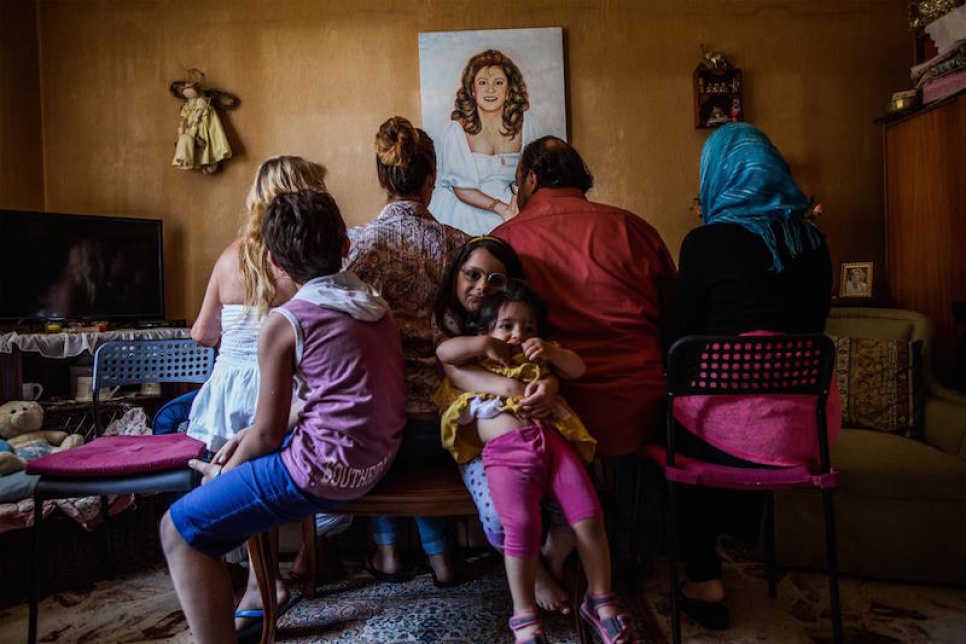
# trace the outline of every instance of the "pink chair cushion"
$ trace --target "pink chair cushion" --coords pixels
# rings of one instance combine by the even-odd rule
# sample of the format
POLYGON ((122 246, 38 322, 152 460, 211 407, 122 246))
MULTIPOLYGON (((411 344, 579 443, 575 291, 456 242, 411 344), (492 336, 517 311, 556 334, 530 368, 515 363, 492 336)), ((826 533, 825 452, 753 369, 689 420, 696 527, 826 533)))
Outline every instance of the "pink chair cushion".
POLYGON ((26 473, 63 478, 93 478, 142 474, 187 467, 188 460, 199 457, 205 451, 205 444, 184 434, 133 436, 103 436, 78 447, 44 456, 27 463, 26 473))

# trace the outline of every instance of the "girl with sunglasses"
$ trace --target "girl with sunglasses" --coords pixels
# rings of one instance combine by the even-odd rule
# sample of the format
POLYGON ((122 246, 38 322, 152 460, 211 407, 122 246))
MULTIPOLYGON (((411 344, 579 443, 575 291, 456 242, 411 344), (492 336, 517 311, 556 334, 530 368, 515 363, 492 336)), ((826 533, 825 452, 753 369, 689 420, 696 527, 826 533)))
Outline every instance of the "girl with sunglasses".
MULTIPOLYGON (((477 317, 484 298, 500 290, 512 279, 524 279, 523 267, 515 251, 504 241, 494 237, 483 236, 470 239, 461 249, 442 277, 435 306, 435 323, 440 334, 447 338, 478 335, 480 328, 477 317)), ((556 405, 557 382, 553 377, 526 384, 506 379, 474 365, 457 368, 442 363, 444 373, 456 387, 465 391, 487 391, 509 396, 519 396, 522 411, 530 417, 539 418, 549 415, 556 405)), ((550 532, 543 546, 535 587, 537 603, 542 609, 569 612, 568 595, 560 585, 565 560, 575 545, 575 535, 563 518, 552 505, 550 532)), ((491 499, 481 457, 477 457, 459 466, 461 475, 477 506, 482 527, 489 543, 498 550, 503 551, 504 531, 491 499)))

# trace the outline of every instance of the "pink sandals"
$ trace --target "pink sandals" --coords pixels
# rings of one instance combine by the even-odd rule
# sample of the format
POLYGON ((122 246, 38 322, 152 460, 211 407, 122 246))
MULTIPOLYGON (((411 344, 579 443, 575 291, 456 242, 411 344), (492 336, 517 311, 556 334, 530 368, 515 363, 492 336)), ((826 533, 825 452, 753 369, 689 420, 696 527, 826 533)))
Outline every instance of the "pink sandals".
POLYGON ((512 616, 509 621, 509 626, 515 637, 515 644, 548 644, 548 640, 542 629, 542 622, 536 610, 512 616), (517 632, 532 626, 537 626, 537 630, 525 639, 521 639, 517 638, 517 632))
POLYGON ((601 619, 598 615, 599 609, 605 606, 615 606, 619 604, 616 594, 611 591, 599 596, 595 596, 588 593, 580 607, 581 616, 584 620, 593 625, 604 644, 634 644, 638 642, 630 615, 622 612, 610 617, 601 619))

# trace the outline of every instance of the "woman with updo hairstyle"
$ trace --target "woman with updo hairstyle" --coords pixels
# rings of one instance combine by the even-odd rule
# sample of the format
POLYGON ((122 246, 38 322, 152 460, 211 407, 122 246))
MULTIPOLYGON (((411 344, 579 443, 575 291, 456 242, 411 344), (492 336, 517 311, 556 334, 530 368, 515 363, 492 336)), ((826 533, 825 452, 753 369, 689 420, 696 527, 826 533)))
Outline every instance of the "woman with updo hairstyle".
MULTIPOLYGON (((375 136, 375 160, 377 177, 387 196, 387 203, 375 219, 365 225, 348 230, 351 244, 345 269, 352 271, 375 288, 388 303, 400 331, 406 367, 407 396, 406 411, 408 419, 397 461, 424 463, 438 459, 447 463, 451 462, 441 446, 439 417, 432 396, 440 382, 436 367, 435 348, 439 335, 433 323, 434 304, 444 271, 454 260, 467 238, 463 233, 436 220, 427 208, 432 195, 436 179, 436 158, 432 138, 405 118, 396 116, 384 121, 375 136)), ((376 516, 371 522, 376 550, 366 561, 366 567, 377 579, 390 582, 405 581, 413 576, 412 570, 403 564, 398 545, 403 520, 376 516)), ((439 587, 459 583, 450 553, 445 518, 416 518, 424 552, 429 560, 434 583, 439 587)))
POLYGON ((479 53, 470 58, 462 73, 461 85, 457 91, 450 123, 443 136, 440 152, 440 179, 433 197, 433 211, 437 218, 472 235, 485 235, 502 222, 515 216, 517 211, 515 199, 510 189, 521 153, 528 143, 540 137, 543 133, 533 114, 528 111, 530 106, 527 88, 520 70, 510 58, 498 50, 491 49, 479 53))

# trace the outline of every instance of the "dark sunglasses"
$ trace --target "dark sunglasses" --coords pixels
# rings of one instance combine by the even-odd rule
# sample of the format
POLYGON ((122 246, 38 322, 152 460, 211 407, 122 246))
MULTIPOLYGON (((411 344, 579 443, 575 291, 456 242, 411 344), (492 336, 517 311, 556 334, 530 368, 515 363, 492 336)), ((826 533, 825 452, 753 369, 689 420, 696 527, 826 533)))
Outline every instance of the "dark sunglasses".
POLYGON ((481 280, 485 280, 487 284, 495 288, 500 289, 506 286, 508 279, 503 273, 487 273, 479 269, 473 268, 465 269, 461 267, 460 271, 468 280, 475 284, 481 280))

